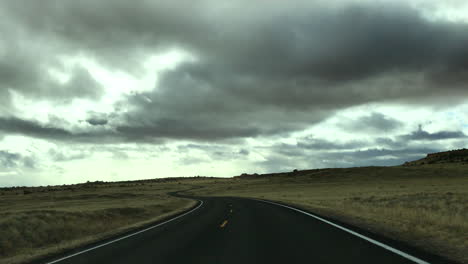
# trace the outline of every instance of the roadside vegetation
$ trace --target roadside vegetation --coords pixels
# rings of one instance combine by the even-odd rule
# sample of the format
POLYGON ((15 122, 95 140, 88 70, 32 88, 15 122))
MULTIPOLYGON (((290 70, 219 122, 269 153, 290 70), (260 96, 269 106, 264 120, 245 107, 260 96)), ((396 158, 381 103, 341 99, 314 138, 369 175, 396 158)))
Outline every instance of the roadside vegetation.
POLYGON ((468 164, 435 164, 433 165, 386 167, 372 167, 337 169, 323 169, 261 175, 256 174, 250 175, 245 174, 230 180, 220 181, 216 184, 209 184, 191 193, 201 195, 254 197, 284 202, 379 233, 463 263, 468 263, 468 241, 466 236, 468 232, 468 164))
POLYGON ((75 185, 26 188, 6 188, 0 189, 0 263, 20 263, 33 260, 38 256, 42 256, 102 239, 163 218, 187 209, 196 203, 193 201, 169 196, 167 192, 186 189, 191 187, 176 180, 145 181, 110 183, 97 182, 75 185))
POLYGON ((169 196, 168 192, 192 189, 186 194, 212 196, 236 196, 268 199, 286 203, 355 225, 463 263, 468 263, 468 159, 460 159, 458 152, 446 152, 400 166, 392 167, 371 167, 309 170, 270 174, 245 174, 232 178, 209 178, 205 177, 175 178, 113 183, 97 182, 64 186, 0 188, 0 263, 16 263, 29 262, 37 257, 55 253, 118 234, 181 212, 195 205, 195 201, 169 196))

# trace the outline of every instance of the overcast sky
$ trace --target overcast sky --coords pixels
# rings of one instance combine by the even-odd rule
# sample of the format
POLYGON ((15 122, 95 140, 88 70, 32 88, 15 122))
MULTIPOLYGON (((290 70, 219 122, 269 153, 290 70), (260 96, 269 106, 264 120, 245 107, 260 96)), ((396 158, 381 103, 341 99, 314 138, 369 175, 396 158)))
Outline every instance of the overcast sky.
POLYGON ((235 1, 63 0, 0 0, 0 178, 0 186, 63 184, 99 180, 110 181, 175 176, 232 176, 244 173, 263 173, 316 168, 398 164, 423 157, 426 153, 468 147, 468 4, 465 0, 355 1, 349 0, 337 1, 235 1))

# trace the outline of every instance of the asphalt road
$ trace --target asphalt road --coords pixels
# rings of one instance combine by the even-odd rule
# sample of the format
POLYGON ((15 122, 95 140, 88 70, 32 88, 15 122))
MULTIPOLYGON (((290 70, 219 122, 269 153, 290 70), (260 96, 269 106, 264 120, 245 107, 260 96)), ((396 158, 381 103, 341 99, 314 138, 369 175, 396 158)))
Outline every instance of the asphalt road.
POLYGON ((418 262, 418 258, 411 260, 387 249, 306 214, 280 206, 260 201, 238 198, 203 198, 203 203, 189 213, 163 224, 116 241, 109 241, 104 245, 95 245, 72 252, 65 255, 46 260, 42 263, 76 264, 81 263, 91 264, 96 263, 185 263, 221 264, 223 263, 361 263, 384 264, 411 263, 437 263, 435 262, 418 262))

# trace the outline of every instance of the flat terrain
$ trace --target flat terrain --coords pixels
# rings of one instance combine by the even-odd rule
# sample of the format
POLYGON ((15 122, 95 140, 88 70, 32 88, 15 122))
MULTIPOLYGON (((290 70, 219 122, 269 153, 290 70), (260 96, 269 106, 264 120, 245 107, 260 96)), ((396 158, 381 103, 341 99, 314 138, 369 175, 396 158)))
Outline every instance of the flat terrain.
MULTIPOLYGON (((252 197, 284 202, 363 229, 451 259, 463 263, 468 263, 468 239, 468 164, 427 164, 426 165, 391 167, 373 167, 311 170, 262 175, 246 175, 229 179, 209 178, 194 178, 107 183, 100 182, 66 186, 0 189, 0 263, 17 263, 37 257, 59 252, 121 233, 170 216, 194 206, 196 201, 169 196, 168 192, 192 189, 185 194, 207 197, 252 197)), ((231 240, 248 244, 252 240, 266 245, 279 252, 279 248, 263 240, 264 236, 271 240, 275 233, 286 241, 293 240, 286 233, 295 228, 293 223, 302 221, 287 213, 255 204, 229 198, 207 198, 206 203, 198 212, 171 223, 161 231, 155 230, 149 233, 170 239, 171 233, 175 236, 186 234, 193 228, 192 238, 188 236, 184 246, 191 249, 192 254, 199 245, 211 246, 215 249, 199 256, 204 262, 210 255, 217 259, 234 247, 231 240), (236 207, 233 215, 227 214, 229 203, 236 207), (227 219, 226 230, 218 228, 227 219), (217 234, 226 231, 224 235, 217 234)), ((146 237, 143 241, 150 239, 153 251, 147 258, 171 260, 182 259, 184 255, 173 257, 158 255, 165 248, 157 240, 146 237), (161 245, 160 250, 153 250, 161 245)), ((316 234, 325 226, 313 227, 300 226, 302 230, 313 229, 316 234)), ((137 244, 142 247, 144 243, 135 236, 137 244)), ((133 243, 125 248, 136 250, 133 243)), ((306 252, 312 252, 310 248, 301 248, 306 252)), ((239 250, 239 260, 244 257, 239 250)), ((141 262, 149 260, 142 256, 141 262)))
POLYGON ((405 167, 377 167, 313 170, 263 175, 246 175, 214 184, 205 184, 203 188, 191 193, 198 195, 221 196, 254 197, 289 203, 343 221, 409 244, 463 263, 468 263, 468 241, 466 235, 468 231, 468 165, 460 164, 435 164, 429 165, 405 167))
POLYGON ((57 252, 101 239, 112 235, 171 215, 187 209, 195 204, 195 201, 169 196, 167 192, 189 187, 177 181, 141 181, 139 182, 123 182, 110 184, 97 182, 77 185, 30 188, 12 188, 0 190, 0 263, 18 263, 31 260, 38 256, 57 252))
MULTIPOLYGON (((203 204, 192 212, 167 223, 124 239, 109 243, 104 246, 85 251, 79 251, 70 257, 59 257, 58 261, 51 259, 39 263, 47 263, 51 260, 58 264, 72 264, 85 263, 89 264, 108 263, 124 264, 129 263, 221 263, 225 264, 234 263, 309 263, 326 264, 330 263, 389 264, 410 264, 415 262, 336 228, 299 212, 279 206, 259 201, 237 198, 214 198, 202 198, 203 204)), ((442 260, 431 259, 432 264, 448 264, 442 260)))

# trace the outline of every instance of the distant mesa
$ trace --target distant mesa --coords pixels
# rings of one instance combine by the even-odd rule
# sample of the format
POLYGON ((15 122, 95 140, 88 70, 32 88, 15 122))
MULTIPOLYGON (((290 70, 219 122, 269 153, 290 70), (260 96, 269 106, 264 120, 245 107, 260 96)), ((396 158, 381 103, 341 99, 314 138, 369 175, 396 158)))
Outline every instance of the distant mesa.
POLYGON ((444 152, 432 153, 428 154, 425 158, 419 160, 408 162, 406 162, 402 165, 407 166, 415 166, 429 164, 435 164, 456 163, 467 164, 468 166, 468 149, 462 148, 464 149, 453 150, 444 152))

